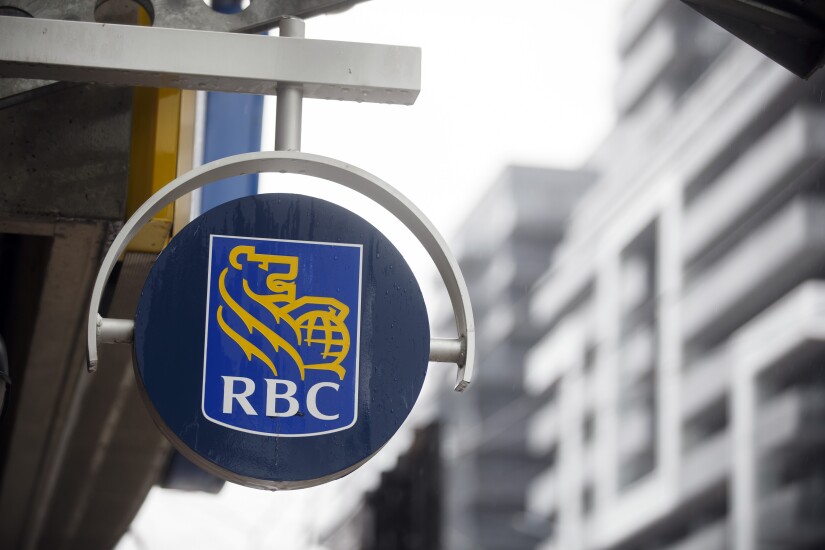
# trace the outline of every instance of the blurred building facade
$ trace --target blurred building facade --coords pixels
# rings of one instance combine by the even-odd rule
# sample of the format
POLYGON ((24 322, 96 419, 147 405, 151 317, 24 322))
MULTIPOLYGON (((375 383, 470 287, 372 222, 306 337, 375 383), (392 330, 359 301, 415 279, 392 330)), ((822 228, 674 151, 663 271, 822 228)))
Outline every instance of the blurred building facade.
POLYGON ((523 393, 524 356, 540 335, 527 329, 527 292, 549 268, 551 253, 562 239, 571 208, 580 200, 594 178, 590 172, 511 166, 504 171, 461 228, 454 247, 471 295, 478 336, 477 375, 470 390, 458 398, 451 392, 442 399, 442 495, 444 511, 443 547, 456 550, 484 548, 508 550, 533 548, 545 529, 544 524, 534 525, 525 513, 525 493, 530 480, 538 473, 541 461, 528 455, 526 426, 523 420, 533 408, 533 399, 523 393))
POLYGON ((530 293, 525 324, 543 336, 526 354, 524 389, 538 404, 527 420, 527 450, 542 470, 526 488, 527 517, 544 519, 549 526, 540 549, 797 550, 825 547, 825 352, 825 197, 820 183, 825 175, 825 108, 822 82, 805 82, 675 1, 637 0, 627 6, 619 41, 623 68, 615 90, 620 122, 587 166, 600 174, 593 189, 574 210, 566 237, 553 256, 552 266, 530 293))
POLYGON ((440 423, 436 420, 422 426, 415 431, 408 449, 400 455, 394 468, 382 472, 378 484, 366 493, 354 510, 347 510, 342 519, 321 537, 322 548, 333 550, 350 550, 356 548, 363 550, 433 550, 441 547, 442 509, 441 504, 440 423))
POLYGON ((568 171, 522 167, 507 168, 462 227, 453 245, 472 297, 478 338, 477 375, 469 391, 458 399, 443 396, 437 438, 429 438, 427 455, 409 452, 364 501, 363 510, 325 542, 330 547, 381 547, 374 521, 382 507, 402 532, 426 509, 438 508, 424 531, 439 535, 423 546, 411 537, 384 547, 465 549, 618 550, 811 550, 825 548, 825 306, 825 146, 824 78, 805 82, 680 3, 664 0, 629 1, 618 39, 623 68, 616 86, 617 126, 581 170, 568 171), (418 480, 439 480, 441 496, 394 504, 381 499, 418 480), (433 444, 440 449, 440 473, 432 460, 433 444))

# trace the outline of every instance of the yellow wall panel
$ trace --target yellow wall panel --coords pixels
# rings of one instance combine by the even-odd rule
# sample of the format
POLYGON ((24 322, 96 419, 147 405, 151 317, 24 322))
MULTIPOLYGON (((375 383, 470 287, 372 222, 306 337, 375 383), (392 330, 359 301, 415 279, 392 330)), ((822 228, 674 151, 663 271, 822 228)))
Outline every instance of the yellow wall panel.
MULTIPOLYGON (((173 180, 177 175, 181 110, 181 91, 176 89, 164 89, 136 88, 134 99, 129 187, 127 198, 127 217, 132 215, 151 195, 173 180)), ((174 218, 174 205, 169 205, 154 217, 151 223, 144 227, 130 245, 129 250, 139 252, 159 252, 165 244, 170 235, 174 218)))

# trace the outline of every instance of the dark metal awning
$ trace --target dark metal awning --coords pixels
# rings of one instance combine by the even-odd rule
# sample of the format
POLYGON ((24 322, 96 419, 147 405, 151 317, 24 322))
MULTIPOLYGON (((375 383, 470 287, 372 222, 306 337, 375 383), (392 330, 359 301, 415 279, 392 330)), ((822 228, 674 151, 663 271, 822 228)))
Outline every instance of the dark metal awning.
POLYGON ((825 63, 825 3, 811 0, 681 0, 694 9, 775 61, 801 78, 808 78, 825 63))

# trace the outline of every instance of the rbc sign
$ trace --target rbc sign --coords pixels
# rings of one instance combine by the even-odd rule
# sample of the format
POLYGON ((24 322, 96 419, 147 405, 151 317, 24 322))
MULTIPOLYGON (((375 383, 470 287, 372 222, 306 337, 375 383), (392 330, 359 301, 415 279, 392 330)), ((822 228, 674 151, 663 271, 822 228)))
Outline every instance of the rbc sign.
POLYGON ((209 255, 209 282, 205 331, 206 348, 203 371, 203 414, 211 421, 230 428, 266 436, 303 437, 343 430, 352 426, 357 418, 358 356, 362 245, 247 238, 211 235, 209 255))
POLYGON ((210 210, 183 228, 156 259, 147 277, 135 315, 134 364, 139 387, 155 423, 181 453, 202 468, 232 482, 266 489, 288 489, 312 486, 341 477, 362 465, 388 442, 411 412, 425 379, 430 346, 429 323, 421 291, 407 263, 395 247, 368 222, 341 207, 317 198, 273 193, 238 199, 210 210))

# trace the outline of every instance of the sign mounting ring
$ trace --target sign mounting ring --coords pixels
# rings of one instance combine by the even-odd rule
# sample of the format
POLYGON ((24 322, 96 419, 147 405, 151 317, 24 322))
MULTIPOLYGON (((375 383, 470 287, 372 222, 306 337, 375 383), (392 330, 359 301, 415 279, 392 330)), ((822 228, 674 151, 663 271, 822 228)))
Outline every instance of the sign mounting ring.
POLYGON ((458 366, 455 391, 463 391, 472 380, 475 348, 475 333, 472 311, 467 287, 456 261, 443 238, 426 216, 400 192, 379 178, 359 168, 332 158, 296 151, 272 151, 248 153, 225 158, 203 165, 175 179, 145 202, 124 225, 107 252, 96 279, 89 308, 87 343, 87 367, 90 373, 98 368, 98 343, 118 343, 131 341, 131 321, 101 318, 99 311, 105 285, 117 261, 130 241, 151 218, 168 204, 188 193, 212 182, 244 174, 275 172, 305 175, 333 182, 368 197, 399 219, 421 243, 432 259, 446 287, 454 313, 458 339, 431 338, 430 360, 454 363, 458 366))

